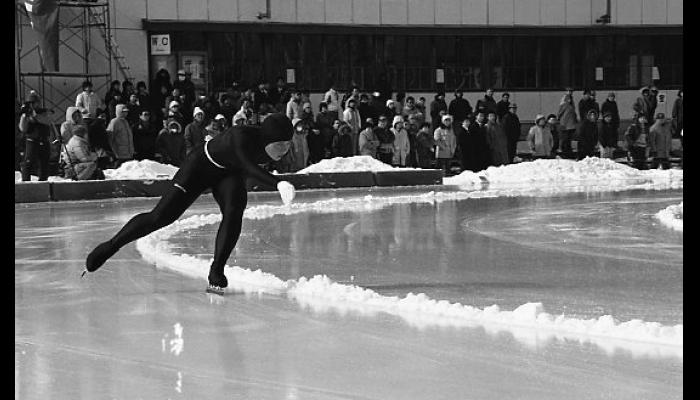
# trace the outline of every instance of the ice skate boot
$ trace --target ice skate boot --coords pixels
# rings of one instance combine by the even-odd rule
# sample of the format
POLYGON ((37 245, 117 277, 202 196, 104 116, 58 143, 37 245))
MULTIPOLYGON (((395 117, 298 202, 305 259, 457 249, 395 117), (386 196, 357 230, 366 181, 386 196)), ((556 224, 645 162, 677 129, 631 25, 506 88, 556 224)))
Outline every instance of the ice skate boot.
POLYGON ((106 241, 99 245, 87 256, 86 263, 86 268, 83 272, 81 276, 84 276, 86 272, 93 272, 100 268, 110 257, 116 253, 117 249, 112 245, 111 241, 106 241))
POLYGON ((227 279, 223 273, 217 273, 212 271, 209 273, 208 280, 209 284, 206 290, 207 293, 222 295, 224 294, 224 290, 228 285, 227 279))

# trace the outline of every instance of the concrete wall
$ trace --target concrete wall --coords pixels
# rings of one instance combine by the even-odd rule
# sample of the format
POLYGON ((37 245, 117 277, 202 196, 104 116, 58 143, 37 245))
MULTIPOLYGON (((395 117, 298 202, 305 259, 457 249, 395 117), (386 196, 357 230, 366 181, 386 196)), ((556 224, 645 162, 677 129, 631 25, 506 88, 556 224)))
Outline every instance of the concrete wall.
MULTIPOLYGON (((354 0, 271 0, 271 22, 298 23, 332 23, 378 25, 433 25, 522 26, 533 25, 578 26, 595 24, 595 20, 606 12, 606 0, 354 0)), ((193 21, 242 21, 259 22, 256 15, 266 11, 264 0, 115 0, 118 15, 128 18, 148 10, 146 18, 193 21)), ((612 25, 683 24, 683 0, 611 0, 612 25)))

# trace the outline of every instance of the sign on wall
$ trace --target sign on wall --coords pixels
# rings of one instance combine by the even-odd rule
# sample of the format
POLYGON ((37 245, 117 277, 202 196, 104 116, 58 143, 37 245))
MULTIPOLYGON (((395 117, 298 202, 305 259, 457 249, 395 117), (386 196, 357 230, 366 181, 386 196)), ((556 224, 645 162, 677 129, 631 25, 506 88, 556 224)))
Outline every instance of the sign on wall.
POLYGON ((170 38, 170 34, 159 34, 157 35, 151 35, 150 39, 151 47, 151 55, 170 55, 171 53, 170 38))
POLYGON ((295 69, 286 69, 286 82, 289 84, 294 84, 295 82, 295 69))

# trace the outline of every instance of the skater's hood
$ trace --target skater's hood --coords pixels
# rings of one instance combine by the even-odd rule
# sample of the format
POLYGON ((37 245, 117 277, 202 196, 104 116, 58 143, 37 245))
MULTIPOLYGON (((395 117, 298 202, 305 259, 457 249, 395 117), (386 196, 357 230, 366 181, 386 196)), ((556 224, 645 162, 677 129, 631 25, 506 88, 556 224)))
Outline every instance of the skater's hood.
POLYGON ((79 107, 69 106, 66 110, 66 121, 72 121, 72 115, 76 112, 78 112, 82 114, 79 107))
POLYGON ((263 121, 261 127, 261 134, 263 145, 281 141, 288 141, 292 139, 293 133, 293 127, 291 121, 283 113, 275 113, 266 117, 263 121))

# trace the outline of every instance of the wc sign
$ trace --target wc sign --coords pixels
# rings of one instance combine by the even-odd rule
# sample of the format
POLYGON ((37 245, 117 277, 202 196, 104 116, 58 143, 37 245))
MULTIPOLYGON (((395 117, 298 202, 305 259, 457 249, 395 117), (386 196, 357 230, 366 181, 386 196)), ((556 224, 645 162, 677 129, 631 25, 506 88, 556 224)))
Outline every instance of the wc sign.
POLYGON ((170 38, 170 34, 160 34, 158 35, 151 35, 150 37, 151 51, 151 55, 171 55, 170 38))

